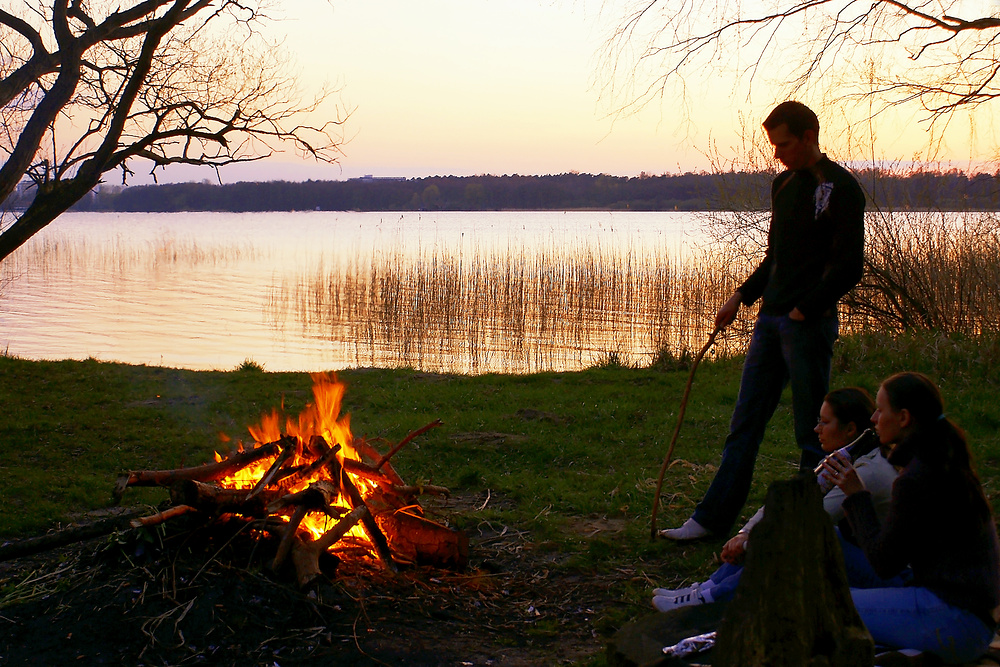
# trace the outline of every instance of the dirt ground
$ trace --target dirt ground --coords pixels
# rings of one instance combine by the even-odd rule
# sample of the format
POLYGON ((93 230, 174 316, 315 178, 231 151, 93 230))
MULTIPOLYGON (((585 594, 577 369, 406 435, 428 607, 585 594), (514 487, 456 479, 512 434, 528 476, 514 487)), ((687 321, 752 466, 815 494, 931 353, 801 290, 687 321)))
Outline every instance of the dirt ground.
MULTIPOLYGON (((463 573, 417 567, 393 575, 377 562, 362 558, 326 563, 321 584, 299 592, 291 575, 275 576, 265 567, 276 543, 225 527, 195 528, 185 517, 165 524, 159 534, 133 531, 0 563, 0 665, 268 665, 405 665, 409 666, 550 665, 585 662, 605 650, 607 638, 599 636, 594 622, 619 600, 613 591, 630 575, 619 571, 602 578, 562 575, 557 554, 532 550, 529 535, 485 522, 470 532, 470 565, 463 573)), ((441 513, 462 512, 462 499, 443 508, 441 513)))

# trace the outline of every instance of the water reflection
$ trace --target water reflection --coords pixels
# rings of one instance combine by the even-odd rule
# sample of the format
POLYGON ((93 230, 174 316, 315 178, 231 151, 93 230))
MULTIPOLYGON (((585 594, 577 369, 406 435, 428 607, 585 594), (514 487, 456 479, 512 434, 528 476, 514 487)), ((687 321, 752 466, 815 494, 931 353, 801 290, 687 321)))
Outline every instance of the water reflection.
POLYGON ((661 346, 699 348, 721 293, 733 290, 724 267, 711 267, 689 253, 698 222, 688 213, 436 213, 432 214, 334 213, 216 214, 72 214, 63 216, 2 265, 8 284, 0 301, 0 344, 11 354, 32 358, 94 358, 199 369, 230 369, 250 358, 270 370, 316 370, 360 366, 405 366, 447 372, 525 372, 582 368, 611 355, 646 363, 661 346))

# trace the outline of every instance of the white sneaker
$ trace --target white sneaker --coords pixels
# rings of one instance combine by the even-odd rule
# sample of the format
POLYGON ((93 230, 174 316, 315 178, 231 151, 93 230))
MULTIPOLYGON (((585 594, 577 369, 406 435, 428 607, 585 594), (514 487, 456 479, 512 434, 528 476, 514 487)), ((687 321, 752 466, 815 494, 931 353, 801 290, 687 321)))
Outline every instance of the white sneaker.
POLYGON ((657 596, 653 598, 653 605, 658 611, 665 612, 684 607, 693 606, 705 604, 707 601, 699 590, 695 589, 673 596, 657 596))
POLYGON ((710 536, 710 531, 702 526, 692 518, 689 518, 681 527, 673 529, 664 529, 658 533, 663 537, 677 541, 691 541, 710 536))
POLYGON ((653 593, 654 597, 673 597, 685 593, 699 590, 702 584, 697 582, 692 585, 678 589, 671 589, 657 588, 653 589, 653 593))

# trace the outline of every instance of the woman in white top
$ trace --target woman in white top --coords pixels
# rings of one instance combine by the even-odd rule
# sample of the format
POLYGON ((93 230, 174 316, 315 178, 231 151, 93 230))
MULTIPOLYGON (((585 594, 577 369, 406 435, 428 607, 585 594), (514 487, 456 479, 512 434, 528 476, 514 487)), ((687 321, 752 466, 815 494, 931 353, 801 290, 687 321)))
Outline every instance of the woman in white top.
MULTIPOLYGON (((763 517, 764 509, 762 506, 740 531, 724 545, 721 555, 724 564, 706 581, 678 590, 654 589, 653 605, 659 610, 666 611, 682 607, 732 599, 742 572, 742 562, 746 552, 750 530, 763 517)), ((861 388, 849 387, 830 392, 825 398, 820 410, 819 420, 815 428, 824 452, 832 453, 857 440, 865 431, 876 406, 869 393, 861 388)), ((872 494, 877 512, 887 513, 891 498, 891 486, 898 473, 886 459, 875 434, 870 432, 852 447, 851 457, 855 458, 854 467, 872 494)), ((854 587, 878 586, 881 582, 868 566, 867 561, 857 547, 838 531, 848 567, 848 579, 854 587)), ((839 522, 845 517, 841 506, 846 494, 835 486, 824 495, 824 508, 835 522, 839 522)))

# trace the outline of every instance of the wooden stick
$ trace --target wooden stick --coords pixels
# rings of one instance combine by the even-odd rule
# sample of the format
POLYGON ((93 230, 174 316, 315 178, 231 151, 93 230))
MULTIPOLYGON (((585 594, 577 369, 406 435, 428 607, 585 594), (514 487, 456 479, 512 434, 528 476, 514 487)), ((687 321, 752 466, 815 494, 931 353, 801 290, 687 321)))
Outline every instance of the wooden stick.
POLYGON ((408 485, 404 486, 394 485, 390 485, 390 490, 400 495, 421 495, 425 494, 448 498, 450 497, 450 490, 444 486, 426 485, 408 485))
POLYGON ((651 540, 655 540, 657 534, 656 519, 664 476, 671 460, 683 420, 696 369, 702 358, 713 344, 717 335, 721 331, 721 327, 717 327, 710 335, 707 341, 693 361, 682 398, 677 421, 666 457, 665 457, 660 470, 653 502, 651 517, 651 530, 650 534, 651 540))
POLYGON ((302 537, 296 537, 291 546, 292 557, 296 572, 297 581, 300 588, 305 588, 322 574, 318 561, 321 554, 338 542, 347 532, 366 516, 370 516, 368 509, 363 505, 356 508, 342 518, 332 529, 328 531, 315 542, 302 537))
POLYGON ((299 492, 285 495, 269 504, 266 509, 268 514, 274 514, 289 505, 303 505, 316 510, 329 510, 334 505, 339 493, 334 483, 326 480, 320 480, 311 484, 305 489, 299 492))
POLYGON ((331 516, 343 517, 343 512, 333 506, 339 494, 334 484, 328 481, 322 480, 311 484, 308 488, 296 493, 287 495, 267 507, 268 513, 272 513, 292 503, 297 506, 284 533, 272 565, 272 570, 277 570, 283 563, 288 554, 299 525, 308 512, 315 511, 322 511, 331 516))
POLYGON ((134 528, 153 526, 158 525, 178 516, 198 511, 196 508, 188 505, 178 505, 152 515, 137 518, 130 521, 130 525, 134 528))
POLYGON ((355 476, 374 481, 380 484, 390 485, 395 483, 402 486, 402 479, 397 482, 373 467, 363 462, 353 459, 345 458, 343 462, 343 468, 355 476))
POLYGON ((301 505, 296 508, 285 530, 271 566, 272 570, 277 571, 283 563, 291 548, 293 539, 297 539, 296 535, 299 525, 309 511, 311 511, 309 507, 301 505))
POLYGON ((43 535, 7 543, 0 544, 0 562, 33 554, 89 539, 106 535, 128 528, 132 520, 142 514, 144 510, 136 509, 126 510, 117 516, 105 518, 82 525, 74 525, 43 535))
MULTIPOLYGON (((389 480, 390 483, 404 485, 405 483, 393 468, 391 463, 386 460, 381 469, 375 471, 374 464, 382 458, 382 454, 375 449, 365 438, 355 438, 352 442, 352 446, 360 455, 362 464, 374 474, 380 474, 389 480)), ((372 479, 377 478, 368 477, 372 479)))
POLYGON ((418 436, 434 428, 442 425, 444 423, 439 419, 412 432, 404 438, 386 454, 382 456, 374 466, 375 470, 380 470, 385 463, 401 449, 407 444, 418 436))
POLYGON ((276 458, 268 470, 257 482, 246 496, 246 500, 250 500, 271 483, 272 480, 285 463, 293 456, 299 445, 297 438, 283 438, 284 445, 281 452, 276 458))
POLYGON ((309 465, 281 480, 282 486, 287 487, 292 486, 301 479, 307 479, 323 467, 327 465, 332 461, 336 460, 335 457, 341 446, 338 444, 331 448, 327 447, 326 452, 309 465))
POLYGON ((212 481, 223 478, 231 473, 259 460, 280 453, 287 436, 280 440, 262 445, 256 448, 235 454, 222 461, 195 467, 168 470, 140 471, 132 471, 119 477, 113 495, 116 502, 120 500, 126 488, 130 486, 168 486, 177 481, 188 479, 200 481, 212 481))
POLYGON ((246 489, 228 489, 193 480, 182 480, 173 484, 170 489, 171 502, 175 505, 190 505, 203 512, 211 514, 233 513, 248 516, 261 517, 273 512, 268 511, 268 504, 275 501, 281 492, 280 490, 267 490, 248 501, 246 489))
MULTIPOLYGON (((378 525, 369 509, 362 517, 365 529, 375 548, 377 554, 391 572, 399 572, 398 567, 392 557, 387 540, 378 525)), ((340 474, 341 487, 353 508, 368 507, 348 474, 340 474)))
POLYGON ((328 531, 315 542, 318 550, 323 551, 329 549, 347 533, 352 528, 367 515, 371 514, 366 506, 362 505, 352 510, 344 516, 333 528, 328 531))

